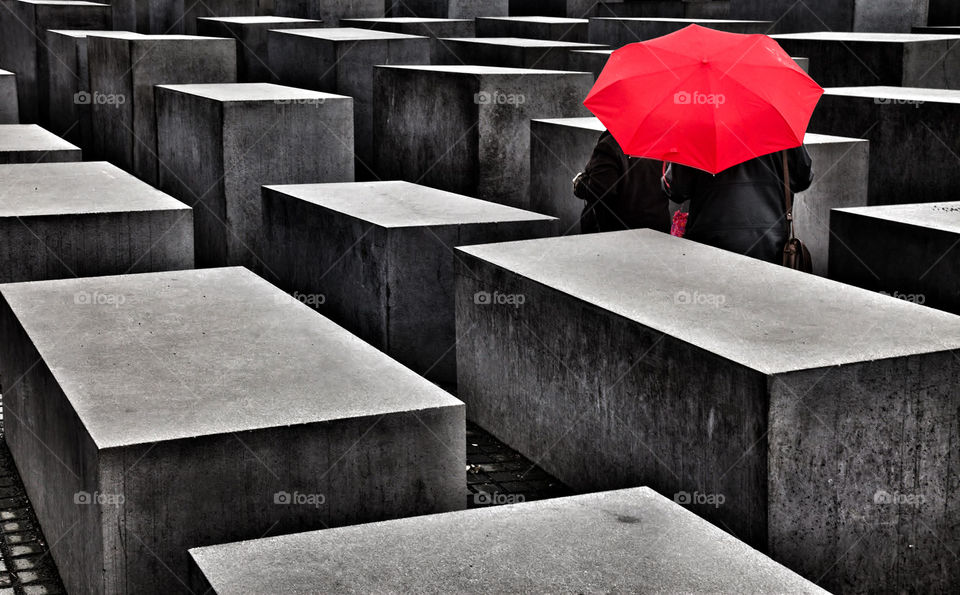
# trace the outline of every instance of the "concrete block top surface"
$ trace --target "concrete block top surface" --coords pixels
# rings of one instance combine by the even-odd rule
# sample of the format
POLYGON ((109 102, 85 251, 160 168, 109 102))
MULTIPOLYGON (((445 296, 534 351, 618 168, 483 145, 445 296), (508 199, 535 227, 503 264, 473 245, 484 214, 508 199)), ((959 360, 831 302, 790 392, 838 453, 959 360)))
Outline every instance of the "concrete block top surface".
POLYGON ((960 347, 960 318, 953 315, 650 230, 630 231, 462 247, 460 251, 702 349, 767 375, 955 349, 960 347), (698 303, 697 296, 714 296, 709 305, 698 303))
POLYGON ((356 41, 379 40, 410 39, 429 39, 427 37, 361 28, 346 28, 287 29, 275 31, 279 33, 327 41, 356 41))
POLYGON ((274 191, 386 228, 435 226, 505 222, 553 220, 552 217, 403 181, 289 185, 266 186, 274 191))
POLYGON ((233 24, 249 25, 268 24, 302 23, 306 22, 313 23, 321 23, 321 21, 314 19, 310 19, 280 16, 226 16, 224 17, 198 17, 198 20, 228 23, 233 24))
POLYGON ((0 70, 0 76, 16 76, 13 72, 1 69, 0 70))
POLYGON ((0 188, 4 189, 0 194, 0 216, 13 217, 168 210, 191 210, 188 206, 107 162, 69 162, 65 163, 48 163, 0 165, 0 188))
MULTIPOLYGON (((602 132, 607 129, 597 117, 577 117, 573 118, 533 119, 533 121, 545 123, 560 126, 564 126, 598 132, 602 132)), ((811 133, 805 133, 804 145, 819 144, 842 143, 859 142, 868 143, 868 140, 862 139, 811 133)))
POLYGON ((604 45, 539 39, 506 37, 484 37, 480 38, 447 38, 443 41, 452 41, 482 45, 496 45, 527 48, 562 48, 579 49, 583 50, 588 49, 597 49, 609 47, 604 45))
POLYGON ((585 24, 590 23, 588 19, 569 18, 565 17, 537 16, 492 16, 490 17, 478 17, 478 20, 502 21, 515 22, 544 24, 569 25, 585 24))
POLYGON ((892 102, 939 103, 960 103, 960 90, 901 87, 889 86, 856 86, 852 87, 835 87, 825 88, 825 96, 838 96, 855 97, 871 99, 886 99, 892 102))
POLYGON ((691 24, 697 24, 708 28, 711 24, 766 23, 770 21, 727 19, 702 19, 680 18, 642 17, 593 17, 589 20, 623 21, 630 22, 632 21, 678 23, 691 24))
POLYGON ((346 593, 465 593, 482 591, 524 593, 591 592, 758 592, 825 593, 822 589, 646 487, 432 515, 190 549, 191 556, 216 593, 265 592, 326 592, 332 589, 346 593))
POLYGON ((2 294, 95 443, 103 448, 412 411, 461 406, 461 402, 246 269, 238 267, 8 284, 0 288, 2 294), (79 294, 113 297, 110 305, 75 302, 79 294))
POLYGON ((884 220, 902 224, 938 230, 954 234, 960 234, 960 202, 947 202, 943 203, 932 203, 910 204, 847 208, 833 209, 837 211, 884 220))
POLYGON ((825 31, 818 32, 783 34, 771 35, 774 39, 822 41, 857 42, 902 43, 938 41, 956 41, 956 36, 952 35, 919 34, 899 33, 854 32, 825 31))
POLYGON ((570 71, 535 69, 473 65, 377 65, 375 68, 416 71, 483 76, 506 76, 513 75, 525 77, 539 75, 557 75, 584 74, 570 71))
POLYGON ((380 18, 368 18, 342 19, 342 21, 351 22, 395 24, 423 24, 438 23, 468 23, 473 22, 473 19, 453 19, 439 18, 417 17, 384 17, 380 18))
POLYGON ((127 31, 95 30, 47 30, 51 33, 80 39, 92 36, 103 37, 113 37, 126 39, 143 37, 143 34, 127 31))
POLYGON ((222 83, 220 84, 195 84, 157 85, 158 88, 196 96, 220 102, 305 101, 315 101, 322 102, 329 99, 352 99, 346 96, 268 83, 222 83))
POLYGON ((10 124, 8 125, 0 125, 0 152, 23 151, 49 151, 80 150, 79 148, 36 124, 10 124))

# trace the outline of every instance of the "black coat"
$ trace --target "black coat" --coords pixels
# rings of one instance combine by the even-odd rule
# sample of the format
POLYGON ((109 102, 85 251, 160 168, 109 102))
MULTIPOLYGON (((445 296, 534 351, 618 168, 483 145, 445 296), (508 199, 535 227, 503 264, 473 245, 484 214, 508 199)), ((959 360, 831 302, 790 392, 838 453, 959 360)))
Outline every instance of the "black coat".
MULTIPOLYGON (((783 248, 788 238, 783 178, 782 153, 778 152, 756 158, 713 175, 690 167, 674 164, 669 167, 664 182, 664 189, 678 202, 690 201, 689 212, 685 237, 691 240, 775 263, 781 262, 783 248)), ((813 179, 811 158, 803 146, 787 151, 791 190, 795 193, 808 189, 813 179)))
POLYGON ((671 226, 668 198, 661 189, 662 162, 648 159, 627 157, 609 132, 603 132, 575 188, 575 195, 587 201, 581 218, 581 229, 583 233, 614 231, 629 229, 649 228, 668 233, 671 226))

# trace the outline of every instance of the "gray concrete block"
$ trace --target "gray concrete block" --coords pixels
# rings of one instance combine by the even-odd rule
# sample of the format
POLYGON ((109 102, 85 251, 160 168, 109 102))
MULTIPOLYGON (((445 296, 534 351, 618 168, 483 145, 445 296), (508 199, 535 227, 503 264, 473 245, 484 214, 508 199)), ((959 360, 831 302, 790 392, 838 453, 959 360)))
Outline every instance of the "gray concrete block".
POLYGON ((4 165, 0 166, 0 235, 0 283, 186 269, 194 267, 192 211, 189 207, 105 162, 77 162, 4 165))
MULTIPOLYGON (((543 16, 580 19, 595 16, 598 11, 598 5, 605 4, 594 0, 509 0, 509 15, 514 16, 530 16, 539 17, 543 16)), ((614 0, 619 4, 623 0, 614 0)))
POLYGON ((45 47, 41 57, 41 90, 48 99, 48 108, 45 117, 50 130, 84 149, 88 156, 96 158, 93 148, 93 136, 91 114, 93 100, 102 101, 107 99, 99 94, 90 93, 87 48, 87 35, 126 38, 140 37, 138 33, 115 31, 47 30, 44 42, 45 47))
POLYGON ((385 64, 429 64, 431 60, 432 42, 426 37, 355 28, 327 28, 269 32, 271 68, 282 84, 349 96, 354 99, 354 115, 357 176, 361 179, 380 179, 374 168, 373 118, 374 66, 385 64))
MULTIPOLYGON (((864 140, 813 134, 807 134, 805 144, 812 157, 815 179, 810 189, 795 196, 795 231, 812 253, 815 274, 825 276, 828 270, 829 228, 829 213, 832 208, 863 206, 867 205, 867 184, 869 161, 869 142, 864 140)), ((532 120, 531 125, 531 167, 530 210, 558 217, 562 234, 580 233, 580 216, 585 203, 574 196, 571 181, 586 165, 600 135, 605 129, 600 120, 590 118, 532 120)))
POLYGON ((960 241, 960 202, 947 202, 837 209, 830 212, 831 256, 830 277, 836 280, 960 315, 960 268, 952 252, 960 241))
POLYGON ((0 124, 14 124, 19 123, 19 113, 16 74, 5 70, 0 70, 0 124))
POLYGON ((272 13, 276 15, 321 20, 329 27, 341 27, 340 20, 347 18, 381 18, 385 16, 385 0, 273 0, 274 9, 272 13))
POLYGON ((277 82, 278 78, 270 69, 268 38, 268 30, 315 28, 322 26, 322 21, 278 16, 239 16, 235 17, 213 17, 197 19, 197 31, 202 36, 234 38, 237 42, 237 64, 238 82, 277 82))
POLYGON ((913 26, 910 32, 916 34, 943 35, 960 35, 960 19, 956 19, 958 24, 951 25, 931 26, 913 26))
POLYGON ((472 19, 482 16, 509 16, 509 0, 485 0, 481 2, 474 0, 402 0, 393 2, 391 16, 398 17, 422 17, 460 19, 472 19))
POLYGON ((440 58, 448 53, 443 39, 450 38, 475 37, 475 23, 473 19, 449 19, 418 17, 392 17, 375 19, 342 19, 340 24, 344 27, 367 29, 395 33, 428 37, 431 39, 431 53, 430 64, 440 63, 440 58))
POLYGON ((174 35, 146 35, 138 38, 124 39, 90 36, 87 43, 90 94, 99 94, 104 99, 91 105, 95 156, 106 159, 154 186, 158 184, 157 140, 154 86, 162 84, 209 83, 236 83, 236 40, 230 39, 174 35))
POLYGON ((291 591, 372 593, 399 592, 437 593, 486 591, 499 593, 614 592, 757 592, 826 593, 818 587, 646 487, 422 517, 193 549, 189 552, 199 580, 192 587, 198 593, 210 588, 217 593, 291 591))
POLYGON ((929 0, 929 3, 926 24, 932 26, 955 26, 960 25, 960 6, 952 0, 929 0))
POLYGON ((811 132, 868 139, 870 143, 870 162, 868 192, 868 204, 875 205, 926 202, 949 202, 956 198, 956 190, 960 185, 960 170, 957 166, 960 153, 960 91, 890 87, 827 88, 814 113, 809 128, 811 132))
POLYGON ((794 0, 732 0, 729 11, 730 18, 750 18, 777 21, 777 32, 848 31, 908 33, 913 25, 926 25, 929 5, 926 0, 805 0, 801 6, 794 0))
POLYGON ((543 70, 514 69, 477 66, 377 67, 375 72, 374 129, 378 170, 384 179, 402 179, 519 208, 527 208, 529 204, 530 169, 530 118, 572 117, 589 115, 582 103, 593 83, 592 74, 543 70))
POLYGON ((805 72, 810 73, 810 59, 806 57, 793 57, 794 60, 805 72))
POLYGON ((645 485, 688 504, 693 511, 830 591, 947 590, 960 580, 952 552, 960 548, 960 503, 952 471, 960 466, 958 407, 960 317, 648 230, 640 230, 458 248, 457 306, 459 395, 473 420, 574 489, 586 491, 645 485), (523 306, 477 304, 476 294, 525 297, 523 306))
POLYGON ((22 123, 45 123, 47 108, 46 94, 41 92, 43 77, 40 71, 40 57, 43 52, 44 32, 49 29, 74 29, 97 30, 110 29, 110 6, 106 4, 78 1, 28 0, 5 0, 0 8, 0 67, 16 72, 20 119, 22 123))
POLYGON ((809 57, 812 61, 811 76, 824 87, 880 85, 931 88, 960 88, 960 49, 956 49, 957 38, 952 36, 879 33, 850 33, 819 32, 778 35, 773 37, 789 54, 809 57))
POLYGON ((555 70, 570 70, 570 51, 575 50, 593 50, 606 49, 607 46, 537 39, 507 38, 490 38, 479 38, 443 39, 445 51, 438 57, 441 64, 462 65, 479 65, 516 68, 535 68, 555 70))
POLYGON ((0 164, 20 164, 50 162, 65 162, 78 161, 82 159, 81 149, 35 124, 11 124, 9 125, 0 125, 0 164))
POLYGON ((586 43, 588 39, 588 20, 584 18, 576 18, 533 16, 512 16, 510 17, 478 17, 476 21, 477 37, 509 37, 586 43))
POLYGON ((461 509, 464 505, 465 434, 463 404, 250 272, 234 268, 12 284, 0 287, 0 376, 20 381, 4 387, 5 435, 67 591, 77 593, 178 593, 187 581, 188 548, 289 532, 461 509))
MULTIPOLYGON (((621 2, 599 2, 594 16, 602 17, 657 18, 730 19, 730 8, 733 0, 628 0, 621 2)), ((747 15, 743 18, 754 18, 756 15, 747 15)))
POLYGON ((769 21, 749 20, 672 18, 628 18, 596 17, 590 19, 588 30, 588 40, 592 43, 605 44, 615 49, 631 43, 645 41, 677 31, 692 24, 727 32, 745 34, 765 34, 772 31, 773 23, 769 21))
POLYGON ((313 305, 322 313, 417 372, 443 385, 456 385, 454 301, 454 248, 463 245, 544 237, 557 235, 557 219, 405 182, 374 182, 350 184, 315 184, 264 188, 264 216, 267 278, 285 290, 306 296, 324 296, 313 305))
POLYGON ((158 141, 158 155, 162 165, 159 180, 160 188, 196 207, 196 253, 198 266, 243 265, 260 272, 263 253, 261 247, 262 231, 261 186, 267 184, 353 181, 353 100, 347 97, 264 83, 161 85, 156 88, 158 141))
POLYGON ((261 4, 260 0, 165 0, 161 2, 144 2, 140 0, 110 0, 113 7, 113 29, 134 31, 146 34, 184 34, 193 35, 197 34, 197 19, 209 17, 229 17, 259 14, 258 10, 261 4))

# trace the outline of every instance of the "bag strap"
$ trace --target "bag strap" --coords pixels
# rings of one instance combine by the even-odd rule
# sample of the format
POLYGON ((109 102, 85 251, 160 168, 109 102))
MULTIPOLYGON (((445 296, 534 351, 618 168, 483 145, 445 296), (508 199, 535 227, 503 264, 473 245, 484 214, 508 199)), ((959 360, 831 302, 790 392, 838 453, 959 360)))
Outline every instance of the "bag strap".
POLYGON ((782 153, 783 172, 786 214, 786 218, 789 230, 789 240, 791 241, 796 238, 794 232, 793 205, 792 194, 790 188, 790 176, 789 172, 787 151, 785 149, 782 153))

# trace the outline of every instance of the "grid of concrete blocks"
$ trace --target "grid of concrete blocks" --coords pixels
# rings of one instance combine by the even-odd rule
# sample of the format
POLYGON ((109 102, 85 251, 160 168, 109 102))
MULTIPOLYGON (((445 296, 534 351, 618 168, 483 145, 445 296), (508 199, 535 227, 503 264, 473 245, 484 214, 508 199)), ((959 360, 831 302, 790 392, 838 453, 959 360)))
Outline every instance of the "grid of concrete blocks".
POLYGON ((0 593, 339 592, 950 592, 960 586, 960 356, 960 201, 960 11, 952 1, 766 0, 230 0, 135 2, 8 0, 0 6, 0 379, 3 413, 0 452, 0 593), (692 23, 734 33, 771 35, 826 89, 804 141, 814 161, 815 183, 797 198, 796 226, 815 258, 814 274, 804 274, 648 230, 582 235, 570 180, 584 165, 604 127, 582 103, 614 50, 676 31, 692 23))

